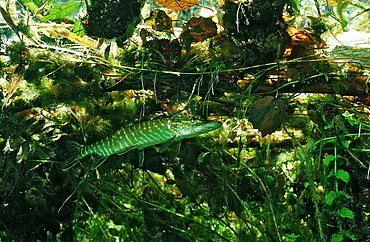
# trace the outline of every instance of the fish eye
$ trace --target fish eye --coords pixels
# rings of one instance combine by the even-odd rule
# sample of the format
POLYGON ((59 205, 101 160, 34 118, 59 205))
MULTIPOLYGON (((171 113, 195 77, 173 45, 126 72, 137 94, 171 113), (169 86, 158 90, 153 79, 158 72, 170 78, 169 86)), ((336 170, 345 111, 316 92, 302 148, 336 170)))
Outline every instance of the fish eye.
POLYGON ((191 117, 190 120, 192 123, 196 123, 199 119, 195 117, 191 117))

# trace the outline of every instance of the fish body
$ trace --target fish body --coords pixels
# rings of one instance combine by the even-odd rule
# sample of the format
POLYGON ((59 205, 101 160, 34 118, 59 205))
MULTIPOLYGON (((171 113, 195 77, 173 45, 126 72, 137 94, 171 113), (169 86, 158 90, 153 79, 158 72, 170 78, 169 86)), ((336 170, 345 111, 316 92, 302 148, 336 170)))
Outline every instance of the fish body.
POLYGON ((72 144, 70 157, 67 161, 64 170, 66 170, 72 167, 80 161, 85 156, 93 154, 97 154, 103 162, 107 157, 113 154, 123 154, 131 150, 136 149, 142 150, 147 147, 154 145, 181 140, 181 139, 194 137, 214 130, 221 126, 221 122, 217 121, 210 121, 202 120, 190 117, 174 117, 170 118, 166 118, 149 121, 137 124, 127 127, 121 129, 111 136, 108 136, 90 145, 81 145, 77 143, 72 144))

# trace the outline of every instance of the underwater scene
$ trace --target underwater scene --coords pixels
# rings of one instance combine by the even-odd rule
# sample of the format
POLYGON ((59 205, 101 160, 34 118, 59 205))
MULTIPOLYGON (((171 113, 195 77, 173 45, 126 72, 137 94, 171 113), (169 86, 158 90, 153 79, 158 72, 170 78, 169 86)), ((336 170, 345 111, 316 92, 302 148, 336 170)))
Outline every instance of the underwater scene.
POLYGON ((278 242, 313 242, 370 241, 370 72, 370 1, 349 0, 60 0, 1 0, 0 8, 0 241, 108 241, 201 242, 205 241, 278 242))

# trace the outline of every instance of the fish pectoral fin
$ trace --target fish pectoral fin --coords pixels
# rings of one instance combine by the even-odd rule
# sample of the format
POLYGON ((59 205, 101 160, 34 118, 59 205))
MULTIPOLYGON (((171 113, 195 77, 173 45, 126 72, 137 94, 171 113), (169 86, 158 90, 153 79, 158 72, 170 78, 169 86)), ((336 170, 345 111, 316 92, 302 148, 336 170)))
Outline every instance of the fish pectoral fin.
POLYGON ((101 164, 105 162, 104 161, 110 156, 98 156, 95 161, 93 166, 92 169, 93 170, 97 169, 100 165, 103 165, 101 164))
POLYGON ((170 159, 168 160, 175 160, 178 155, 180 151, 181 145, 181 141, 177 141, 173 142, 169 148, 164 151, 165 155, 170 159))
POLYGON ((75 158, 77 159, 73 159, 67 160, 67 161, 63 166, 62 170, 65 171, 69 170, 70 169, 76 165, 81 160, 79 159, 75 158))
POLYGON ((143 167, 142 166, 144 162, 144 150, 143 149, 139 149, 138 152, 139 163, 139 167, 143 167))
POLYGON ((172 138, 170 141, 160 144, 159 147, 159 152, 161 153, 169 147, 174 141, 176 137, 172 138))
POLYGON ((181 148, 181 142, 180 141, 176 144, 175 151, 176 157, 179 153, 181 148))

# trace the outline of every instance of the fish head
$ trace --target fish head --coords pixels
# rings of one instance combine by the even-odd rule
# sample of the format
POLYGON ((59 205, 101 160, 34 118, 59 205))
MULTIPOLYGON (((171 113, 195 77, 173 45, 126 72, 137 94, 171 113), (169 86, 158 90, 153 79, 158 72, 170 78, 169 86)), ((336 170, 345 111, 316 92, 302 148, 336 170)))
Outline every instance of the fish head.
POLYGON ((169 126, 171 130, 175 132, 178 136, 177 140, 183 139, 186 138, 190 138, 209 132, 218 128, 222 125, 222 123, 218 121, 200 120, 202 119, 191 117, 173 117, 170 121, 169 126))

